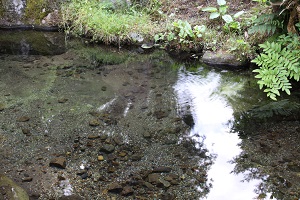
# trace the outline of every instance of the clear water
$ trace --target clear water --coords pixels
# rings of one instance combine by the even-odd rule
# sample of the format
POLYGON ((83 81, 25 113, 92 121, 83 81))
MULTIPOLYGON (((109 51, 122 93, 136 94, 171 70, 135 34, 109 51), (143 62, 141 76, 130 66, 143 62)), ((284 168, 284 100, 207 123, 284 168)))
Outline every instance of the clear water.
MULTIPOLYGON (((1 59, 0 76, 0 118, 2 123, 0 128, 1 160, 0 173, 4 173, 11 177, 27 190, 30 195, 39 194, 42 200, 64 195, 78 194, 88 199, 118 198, 120 194, 107 192, 109 184, 114 181, 125 183, 132 182, 132 177, 144 177, 143 173, 156 167, 166 166, 171 167, 177 183, 170 186, 168 173, 160 173, 161 184, 153 183, 155 189, 148 190, 136 182, 135 194, 125 198, 134 199, 138 196, 143 196, 148 199, 166 198, 224 200, 248 200, 258 197, 284 199, 297 199, 299 184, 298 154, 299 150, 299 121, 293 120, 264 125, 257 122, 244 127, 241 113, 251 110, 256 105, 269 105, 269 101, 257 86, 250 71, 237 72, 215 69, 196 63, 192 64, 175 61, 162 51, 140 54, 140 49, 122 50, 106 47, 86 45, 82 41, 66 40, 63 34, 57 33, 27 32, 2 32, 0 34, 1 59), (59 172, 66 180, 57 180, 57 170, 48 167, 50 158, 57 155, 67 155, 68 164, 66 169, 59 172), (111 153, 102 152, 107 162, 94 162, 99 154, 99 147, 104 144, 114 144, 115 151, 111 153), (116 157, 117 172, 106 171, 110 164, 110 157, 116 157), (97 136, 108 135, 106 141, 97 139, 90 145, 89 135, 97 136), (86 179, 82 179, 76 174, 81 170, 87 170, 91 175, 86 179), (32 182, 21 182, 24 175, 34 177, 32 182), (248 134, 232 132, 233 124, 248 134), (29 122, 18 122, 19 117, 26 115, 30 118, 29 122), (90 125, 92 119, 100 119, 100 125, 95 127, 90 125), (119 156, 122 151, 129 155, 129 162, 119 156), (141 155, 141 159, 137 161, 130 160, 133 154, 141 155), (122 137, 122 145, 111 142, 122 137), (32 135, 26 135, 23 129, 29 130, 32 135), (96 181, 100 177, 106 181, 96 181)), ((299 102, 297 95, 291 97, 290 101, 299 102)), ((273 111, 270 106, 267 111, 273 111)), ((149 181, 146 177, 142 181, 149 181)))

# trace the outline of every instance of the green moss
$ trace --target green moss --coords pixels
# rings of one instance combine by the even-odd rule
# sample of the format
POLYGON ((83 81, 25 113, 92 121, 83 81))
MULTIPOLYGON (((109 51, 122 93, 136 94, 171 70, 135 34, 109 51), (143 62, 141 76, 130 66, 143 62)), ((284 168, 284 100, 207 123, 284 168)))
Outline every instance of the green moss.
POLYGON ((48 4, 47 0, 27 0, 25 12, 25 14, 24 16, 26 20, 34 20, 35 23, 39 23, 44 17, 46 17, 49 12, 48 4))
POLYGON ((2 2, 2 1, 0 1, 0 17, 3 17, 4 12, 4 8, 2 2))

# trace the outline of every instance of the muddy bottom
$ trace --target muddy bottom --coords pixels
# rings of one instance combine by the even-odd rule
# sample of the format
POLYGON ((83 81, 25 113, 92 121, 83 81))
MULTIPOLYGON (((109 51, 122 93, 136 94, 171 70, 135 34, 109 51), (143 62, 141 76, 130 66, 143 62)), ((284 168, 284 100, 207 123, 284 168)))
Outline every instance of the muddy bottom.
MULTIPOLYGON (((0 100, 1 108, 0 115, 1 123, 0 136, 1 160, 0 167, 1 171, 25 189, 28 193, 31 199, 173 199, 197 199, 206 195, 209 190, 206 171, 211 163, 210 157, 205 154, 206 149, 196 148, 192 139, 182 137, 188 132, 189 127, 177 113, 175 96, 172 87, 177 77, 177 71, 170 69, 173 63, 164 52, 159 51, 152 54, 138 55, 134 52, 126 52, 126 58, 122 64, 105 64, 96 59, 87 59, 77 51, 70 50, 63 54, 54 56, 21 56, 1 55, 0 83, 1 93, 0 100)), ((115 52, 114 61, 121 57, 115 52)))

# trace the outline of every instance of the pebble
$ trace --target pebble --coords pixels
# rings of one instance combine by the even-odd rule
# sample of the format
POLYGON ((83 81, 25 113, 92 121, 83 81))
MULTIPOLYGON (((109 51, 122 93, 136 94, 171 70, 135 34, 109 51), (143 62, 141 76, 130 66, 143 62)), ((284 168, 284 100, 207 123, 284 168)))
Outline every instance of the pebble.
POLYGON ((171 183, 165 180, 160 178, 159 181, 160 185, 159 183, 158 186, 162 186, 166 188, 170 187, 171 185, 171 183))
POLYGON ((88 138, 89 139, 93 140, 96 139, 100 138, 100 136, 98 135, 89 135, 88 138))
POLYGON ((23 128, 22 131, 22 133, 28 136, 32 135, 30 134, 30 130, 25 128, 23 128))
POLYGON ((22 116, 16 120, 19 122, 26 122, 30 120, 31 119, 27 116, 22 116))
POLYGON ((119 183, 115 182, 111 183, 108 187, 108 191, 114 193, 120 193, 123 189, 123 188, 119 183))
POLYGON ((156 173, 151 173, 153 174, 149 174, 148 177, 148 181, 153 184, 157 184, 160 183, 159 178, 160 180, 160 175, 156 173))
POLYGON ((68 101, 68 99, 66 98, 61 98, 63 99, 59 99, 58 102, 59 103, 64 103, 68 101))
POLYGON ((107 89, 107 87, 106 86, 102 86, 101 89, 102 91, 106 91, 107 89))
POLYGON ((5 105, 2 103, 0 103, 0 111, 3 111, 5 109, 5 105))
POLYGON ((115 146, 111 144, 105 144, 101 147, 100 151, 102 151, 106 153, 111 153, 115 150, 115 146))
POLYGON ((64 157, 56 157, 58 158, 54 158, 50 161, 49 166, 54 167, 56 167, 64 169, 66 168, 66 158, 64 157))
POLYGON ((140 161, 142 159, 143 155, 141 154, 136 153, 132 155, 131 158, 132 161, 140 161))
POLYGON ((94 119, 90 121, 89 124, 91 126, 96 127, 94 126, 99 126, 100 124, 99 120, 95 119, 94 119))
POLYGON ((118 145, 119 145, 119 146, 124 144, 123 138, 121 136, 117 136, 113 138, 114 142, 118 145))
POLYGON ((34 179, 31 177, 23 177, 22 180, 22 182, 30 182, 34 179))
POLYGON ((148 132, 144 132, 143 135, 144 138, 151 138, 151 133, 147 131, 148 132))
POLYGON ((151 171, 154 173, 168 173, 173 169, 171 167, 159 166, 160 167, 156 167, 151 171))
POLYGON ((98 161, 103 161, 104 159, 103 155, 100 155, 97 157, 98 161))
POLYGON ((123 151, 119 153, 120 158, 121 157, 125 157, 127 154, 127 153, 123 151))
POLYGON ((129 196, 133 194, 134 193, 133 189, 129 186, 125 186, 122 191, 121 194, 121 195, 125 196, 129 196))

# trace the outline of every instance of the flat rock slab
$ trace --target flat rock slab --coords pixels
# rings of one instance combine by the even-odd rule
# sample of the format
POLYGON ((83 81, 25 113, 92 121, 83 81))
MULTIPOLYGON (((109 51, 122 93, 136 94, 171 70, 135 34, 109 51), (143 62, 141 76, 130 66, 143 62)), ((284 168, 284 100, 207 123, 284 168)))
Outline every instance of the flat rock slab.
POLYGON ((222 68, 231 69, 244 69, 249 64, 246 58, 247 57, 239 58, 238 58, 234 55, 230 53, 224 51, 220 51, 216 52, 206 51, 203 56, 202 59, 203 63, 208 64, 206 65, 214 66, 222 68))
POLYGON ((0 199, 19 200, 29 200, 29 197, 25 190, 16 184, 14 181, 2 174, 0 174, 0 199))

